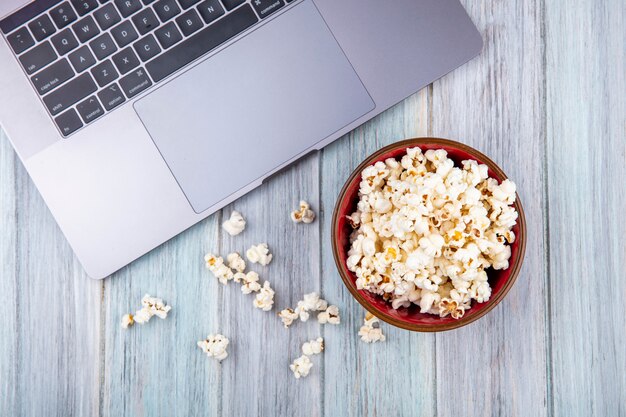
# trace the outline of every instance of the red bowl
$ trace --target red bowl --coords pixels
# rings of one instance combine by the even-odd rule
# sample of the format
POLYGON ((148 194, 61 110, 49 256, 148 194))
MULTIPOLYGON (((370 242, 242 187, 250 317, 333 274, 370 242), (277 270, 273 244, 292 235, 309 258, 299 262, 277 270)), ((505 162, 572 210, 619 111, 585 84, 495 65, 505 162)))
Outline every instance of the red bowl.
POLYGON ((526 226, 524 213, 518 194, 514 206, 519 215, 517 223, 512 229, 517 238, 511 246, 511 256, 509 260, 509 268, 505 270, 488 270, 488 281, 492 289, 492 294, 488 302, 482 303, 473 302, 471 307, 460 320, 449 316, 442 318, 431 314, 421 313, 416 305, 406 308, 395 309, 381 297, 365 290, 358 290, 355 283, 356 277, 354 273, 348 270, 346 263, 348 251, 350 247, 349 236, 352 230, 345 217, 356 211, 361 173, 365 167, 389 158, 399 159, 406 154, 406 148, 419 147, 424 151, 431 149, 445 149, 457 167, 461 165, 461 160, 472 159, 488 166, 488 175, 501 182, 507 178, 504 172, 490 159, 478 151, 464 144, 446 139, 424 137, 405 140, 386 146, 368 157, 354 170, 340 192, 334 211, 332 221, 332 244, 335 261, 343 282, 354 297, 364 308, 385 322, 404 329, 423 332, 432 332, 450 330, 464 326, 482 317, 497 305, 506 295, 514 283, 520 271, 525 252, 526 240, 526 226))

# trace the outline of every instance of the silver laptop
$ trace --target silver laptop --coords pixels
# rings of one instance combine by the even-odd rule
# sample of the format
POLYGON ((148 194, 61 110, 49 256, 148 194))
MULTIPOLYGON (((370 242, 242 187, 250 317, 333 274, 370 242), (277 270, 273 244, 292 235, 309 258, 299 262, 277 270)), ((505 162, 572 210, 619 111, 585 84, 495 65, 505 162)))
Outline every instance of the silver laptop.
POLYGON ((311 152, 319 149, 478 54, 482 46, 482 39, 458 0, 1 0, 0 5, 0 123, 89 276, 102 279, 256 187, 273 174, 311 152))

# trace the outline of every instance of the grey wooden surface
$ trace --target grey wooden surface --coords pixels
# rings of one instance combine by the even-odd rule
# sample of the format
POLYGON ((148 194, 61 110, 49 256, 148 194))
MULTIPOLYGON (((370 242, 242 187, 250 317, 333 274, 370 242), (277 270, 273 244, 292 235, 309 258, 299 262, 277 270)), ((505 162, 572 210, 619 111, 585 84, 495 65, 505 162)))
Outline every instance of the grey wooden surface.
POLYGON ((626 85, 626 6, 623 0, 562 2, 518 0, 464 3, 486 42, 481 55, 323 150, 102 282, 88 280, 7 141, 0 135, 0 416, 460 416, 626 416, 626 85), (349 173, 369 152, 402 138, 426 135, 446 137, 470 144, 493 158, 517 183, 528 221, 528 249, 522 273, 508 297, 486 317, 463 329, 435 335, 411 333, 384 326, 388 341, 370 346, 359 342, 356 333, 364 315, 337 276, 330 249, 330 217, 337 193, 349 173), (223 287, 203 268, 202 256, 207 250, 226 254, 267 240, 276 258, 268 267, 254 268, 276 288, 276 309, 294 304, 305 292, 317 291, 342 309, 342 325, 322 327, 312 320, 285 330, 275 316, 252 308, 252 296, 244 297, 234 285, 223 287), (124 331, 119 324, 122 315, 136 308, 144 292, 159 296, 174 306, 169 319, 124 331), (327 341, 326 353, 315 358, 310 377, 296 382, 288 368, 303 341, 322 335, 327 341), (231 338, 230 357, 220 365, 202 355, 194 342, 217 330, 231 338), (313 225, 293 225, 286 216, 301 198, 308 199, 320 216, 313 225), (231 238, 218 227, 234 208, 242 212, 250 223, 244 234, 231 238))

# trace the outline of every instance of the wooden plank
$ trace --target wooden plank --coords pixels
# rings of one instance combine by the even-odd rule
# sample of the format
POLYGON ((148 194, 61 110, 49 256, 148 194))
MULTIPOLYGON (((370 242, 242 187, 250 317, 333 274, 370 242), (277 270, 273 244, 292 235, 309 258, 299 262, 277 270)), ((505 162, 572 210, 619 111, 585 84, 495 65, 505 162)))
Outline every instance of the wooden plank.
POLYGON ((526 213, 528 240, 524 265, 517 282, 503 302, 485 317, 467 327, 437 335, 437 409, 439 415, 469 415, 544 416, 548 413, 547 400, 545 297, 545 246, 543 239, 545 202, 543 193, 544 151, 542 31, 542 12, 541 1, 518 1, 492 2, 487 7, 481 2, 462 1, 484 37, 484 49, 478 57, 433 85, 433 135, 457 140, 473 146, 492 158, 516 183, 526 213))
POLYGON ((433 335, 413 333, 383 325, 383 330, 387 337, 387 342, 370 345, 361 342, 357 334, 364 317, 364 310, 352 297, 341 281, 334 263, 331 247, 330 223, 335 202, 340 189, 354 168, 368 155, 384 145, 409 137, 426 136, 428 132, 428 90, 424 89, 323 150, 322 159, 321 219, 322 291, 327 300, 338 305, 342 314, 342 324, 338 326, 326 326, 323 331, 327 344, 324 360, 324 416, 386 416, 419 415, 430 416, 435 414, 435 348, 433 335))
POLYGON ((294 307, 306 292, 320 291, 319 234, 319 219, 311 224, 295 224, 290 219, 290 212, 297 207, 301 199, 308 201, 315 211, 319 211, 319 155, 313 154, 224 210, 224 217, 228 219, 233 209, 241 212, 247 220, 246 230, 242 234, 232 237, 223 232, 220 245, 216 250, 225 257, 232 252, 238 252, 245 257, 245 251, 252 245, 267 242, 274 259, 265 267, 248 263, 248 269, 258 271, 261 281, 268 280, 276 292, 274 308, 270 313, 253 308, 253 296, 242 294, 238 284, 232 283, 221 292, 219 305, 222 329, 233 342, 232 355, 224 362, 222 380, 222 414, 228 416, 267 416, 320 415, 322 394, 323 358, 319 356, 312 358, 314 367, 307 378, 296 380, 288 365, 301 354, 301 344, 323 334, 314 316, 306 323, 298 322, 286 330, 276 314, 285 307, 294 307))
POLYGON ((599 2, 589 0, 566 5, 559 2, 546 2, 547 151, 548 161, 550 305, 553 407, 553 416, 626 416, 626 305, 621 301, 626 294, 626 225, 623 220, 626 207, 626 66, 626 9, 623 0, 599 2))
POLYGON ((0 398, 0 415, 18 415, 17 380, 18 370, 16 364, 19 351, 16 335, 18 331, 18 324, 19 320, 16 314, 18 310, 17 285, 17 259, 16 244, 17 240, 16 223, 16 210, 15 175, 16 157, 4 132, 0 128, 0 228, 2 232, 0 236, 0 293, 4 299, 0 306, 0 327, 3 335, 0 339, 0 398))
POLYGON ((207 278, 203 258, 206 248, 218 240, 217 216, 213 216, 188 230, 117 273, 105 281, 104 332, 105 342, 103 349, 105 353, 101 366, 104 370, 101 397, 101 416, 176 416, 219 415, 221 367, 205 356, 196 345, 197 341, 218 330, 219 322, 217 300, 220 289, 215 281, 207 278), (121 329, 121 319, 124 314, 139 310, 141 298, 147 293, 162 299, 173 308, 165 321, 155 317, 145 325, 137 325, 127 330, 121 329))
POLYGON ((11 337, 2 350, 3 362, 9 360, 2 368, 7 367, 12 398, 6 415, 34 416, 95 415, 98 411, 99 330, 100 314, 101 284, 86 277, 75 260, 71 250, 21 164, 17 160, 6 139, 2 137, 3 211, 13 209, 14 214, 3 217, 3 232, 5 225, 10 233, 2 236, 3 254, 12 247, 15 254, 8 259, 12 269, 3 274, 2 285, 9 286, 3 294, 9 301, 10 310, 6 311, 11 337), (6 170, 13 168, 14 175, 6 175, 6 170), (15 190, 14 195, 10 190, 12 186, 15 190), (8 161, 14 157, 14 164, 8 161))

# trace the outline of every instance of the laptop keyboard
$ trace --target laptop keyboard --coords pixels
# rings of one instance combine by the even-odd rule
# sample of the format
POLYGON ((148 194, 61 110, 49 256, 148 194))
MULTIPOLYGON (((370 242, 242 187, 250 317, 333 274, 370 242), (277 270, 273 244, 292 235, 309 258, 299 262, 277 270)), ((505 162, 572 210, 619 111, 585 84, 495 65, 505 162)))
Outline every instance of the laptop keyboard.
POLYGON ((37 0, 1 21, 0 28, 64 138, 70 135, 160 82, 173 73, 259 22, 293 0, 37 0))

